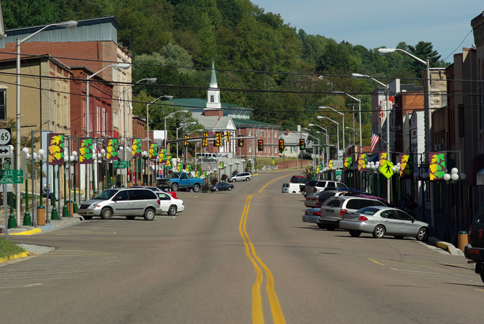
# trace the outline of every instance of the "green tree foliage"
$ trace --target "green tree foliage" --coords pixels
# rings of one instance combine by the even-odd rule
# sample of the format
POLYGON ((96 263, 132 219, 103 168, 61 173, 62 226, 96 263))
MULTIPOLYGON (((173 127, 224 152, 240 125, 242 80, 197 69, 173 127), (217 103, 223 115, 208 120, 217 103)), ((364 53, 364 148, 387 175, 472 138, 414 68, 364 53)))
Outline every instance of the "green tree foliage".
MULTIPOLYGON (((347 104, 354 101, 346 96, 335 96, 331 91, 342 91, 353 94, 362 100, 362 118, 365 142, 369 137, 369 131, 371 127, 370 94, 378 85, 371 80, 351 78, 351 73, 357 72, 371 76, 383 82, 388 82, 394 78, 401 78, 403 83, 421 84, 419 72, 426 67, 403 53, 397 52, 380 57, 376 49, 368 49, 360 45, 355 46, 345 41, 340 43, 320 35, 310 35, 301 29, 297 30, 283 20, 279 14, 266 11, 248 0, 38 0, 10 1, 2 2, 6 29, 53 23, 73 19, 86 19, 114 15, 119 18, 118 41, 130 50, 133 56, 133 82, 149 77, 157 77, 156 85, 139 85, 133 88, 135 95, 134 109, 136 114, 146 115, 146 103, 162 95, 171 95, 177 98, 205 98, 210 76, 211 62, 215 62, 222 101, 252 109, 252 119, 281 125, 284 129, 315 122, 319 105, 327 105, 344 112, 347 122, 353 117, 347 104)), ((423 59, 430 58, 432 66, 446 66, 430 43, 421 41, 414 46, 401 42, 396 46, 423 59)), ((155 108, 152 127, 160 127, 161 118, 155 108)), ((169 120, 175 125, 180 117, 169 120)))

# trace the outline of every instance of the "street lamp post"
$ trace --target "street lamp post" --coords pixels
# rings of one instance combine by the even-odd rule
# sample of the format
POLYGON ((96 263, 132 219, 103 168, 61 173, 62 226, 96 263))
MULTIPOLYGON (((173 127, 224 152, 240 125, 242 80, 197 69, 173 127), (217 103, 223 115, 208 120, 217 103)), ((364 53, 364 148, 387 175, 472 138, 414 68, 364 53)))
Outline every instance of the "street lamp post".
MULTIPOLYGON (((148 81, 152 83, 156 82, 157 78, 144 78, 129 86, 124 88, 123 91, 123 107, 124 111, 123 124, 123 128, 124 148, 125 146, 124 155, 124 161, 127 161, 127 145, 126 122, 127 116, 126 112, 127 108, 126 101, 126 91, 143 81, 148 81)), ((123 183, 124 187, 127 187, 127 171, 125 177, 124 175, 124 179, 123 183)))
POLYGON ((178 162, 178 130, 182 128, 185 128, 190 125, 194 125, 197 123, 195 122, 187 122, 189 123, 185 123, 180 126, 181 127, 176 128, 176 150, 177 164, 178 162))
MULTIPOLYGON (((128 69, 131 65, 127 63, 117 63, 108 65, 95 73, 91 75, 86 76, 86 136, 89 137, 90 135, 90 96, 89 94, 90 86, 89 80, 103 71, 110 67, 120 68, 124 69, 128 69)), ((87 185, 85 189, 86 191, 85 197, 87 202, 89 200, 89 196, 90 192, 89 188, 90 186, 89 173, 87 170, 87 165, 85 165, 86 173, 85 171, 87 185)))
MULTIPOLYGON (((386 117, 386 136, 387 144, 386 142, 387 161, 391 161, 390 156, 390 125, 389 121, 390 117, 390 112, 391 108, 389 108, 389 86, 377 80, 370 76, 356 73, 354 73, 351 75, 355 78, 368 78, 385 87, 385 95, 386 99, 385 103, 386 117)), ((391 189, 391 178, 388 178, 387 183, 387 199, 388 203, 390 203, 391 189)))
MULTIPOLYGON (((20 169, 21 157, 21 150, 20 146, 21 142, 21 104, 20 100, 21 96, 20 92, 21 90, 20 84, 21 76, 21 44, 48 28, 54 26, 71 29, 77 27, 78 21, 65 21, 67 22, 56 23, 47 25, 35 32, 21 40, 17 37, 16 44, 16 73, 17 77, 16 88, 16 136, 16 167, 20 169)), ((16 210, 17 224, 21 223, 20 222, 21 214, 21 204, 20 199, 16 199, 16 210)), ((20 192, 20 184, 16 184, 16 189, 18 195, 20 192)))
MULTIPOLYGON (((329 157, 329 140, 328 133, 327 129, 317 124, 308 124, 309 127, 316 127, 320 128, 325 131, 326 139, 326 161, 328 161, 329 157)), ((327 162, 326 165, 327 167, 327 162)))
POLYGON ((344 122, 345 118, 344 114, 335 109, 331 107, 323 106, 318 106, 318 109, 330 109, 335 112, 341 115, 342 117, 342 129, 343 139, 342 137, 343 143, 343 148, 345 151, 345 124, 344 122))
POLYGON ((327 117, 323 116, 317 116, 317 119, 327 119, 331 121, 337 125, 337 153, 336 158, 339 159, 340 146, 339 139, 339 123, 327 117))
MULTIPOLYGON (((396 48, 379 48, 378 51, 380 55, 384 55, 398 51, 403 53, 411 57, 415 60, 425 65, 426 65, 426 76, 427 78, 426 83, 427 87, 426 98, 426 104, 424 108, 425 141, 424 139, 425 147, 424 158, 428 166, 428 154, 430 151, 431 136, 430 127, 431 123, 430 108, 430 65, 429 58, 425 61, 414 55, 404 50, 396 48)), ((434 205, 434 200, 433 196, 434 188, 434 184, 432 181, 430 184, 430 198, 431 220, 431 224, 435 229, 435 217, 433 205, 434 205)))
POLYGON ((362 134, 361 115, 361 100, 343 91, 334 91, 331 93, 340 94, 344 94, 349 97, 358 102, 359 120, 359 141, 360 153, 362 153, 362 134))
MULTIPOLYGON (((164 134, 165 150, 167 147, 167 134, 166 119, 173 116, 175 114, 179 112, 182 113, 188 113, 188 110, 177 110, 164 117, 164 134)), ((178 149, 177 150, 178 152, 178 149)))

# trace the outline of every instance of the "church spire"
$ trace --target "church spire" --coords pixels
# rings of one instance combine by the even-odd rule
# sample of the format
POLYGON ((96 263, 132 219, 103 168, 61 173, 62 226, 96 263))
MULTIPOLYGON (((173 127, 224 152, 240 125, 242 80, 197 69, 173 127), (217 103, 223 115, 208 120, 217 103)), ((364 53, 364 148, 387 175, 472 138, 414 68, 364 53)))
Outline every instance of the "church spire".
POLYGON ((216 75, 214 67, 214 61, 212 61, 212 65, 211 76, 210 81, 209 88, 218 88, 217 82, 216 75))
POLYGON ((220 91, 218 87, 214 65, 214 63, 212 60, 212 68, 209 87, 207 93, 207 102, 205 110, 206 109, 221 109, 220 95, 220 91))

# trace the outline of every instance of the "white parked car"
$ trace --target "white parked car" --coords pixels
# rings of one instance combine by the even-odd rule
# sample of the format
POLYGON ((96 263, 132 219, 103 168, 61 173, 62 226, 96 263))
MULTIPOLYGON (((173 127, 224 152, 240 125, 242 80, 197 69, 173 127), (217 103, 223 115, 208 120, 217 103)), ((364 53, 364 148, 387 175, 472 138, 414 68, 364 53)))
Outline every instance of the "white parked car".
POLYGON ((183 200, 175 198, 174 198, 170 195, 166 193, 161 192, 157 192, 157 194, 160 200, 160 208, 161 212, 165 212, 169 215, 172 216, 176 215, 177 212, 181 212, 185 210, 184 209, 183 200))
POLYGON ((284 183, 282 187, 281 193, 301 193, 300 188, 300 184, 298 183, 284 183))

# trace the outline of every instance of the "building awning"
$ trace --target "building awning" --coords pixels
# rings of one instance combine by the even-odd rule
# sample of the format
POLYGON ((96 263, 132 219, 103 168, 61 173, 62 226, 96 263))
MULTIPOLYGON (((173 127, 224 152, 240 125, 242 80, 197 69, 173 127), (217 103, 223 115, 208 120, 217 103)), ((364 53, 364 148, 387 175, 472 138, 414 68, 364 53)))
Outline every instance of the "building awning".
POLYGON ((478 155, 471 161, 470 170, 469 182, 469 186, 473 186, 484 185, 484 154, 479 154, 481 155, 478 155))

